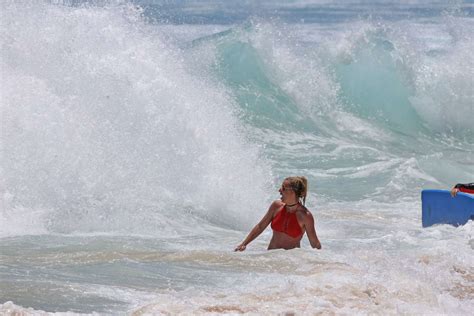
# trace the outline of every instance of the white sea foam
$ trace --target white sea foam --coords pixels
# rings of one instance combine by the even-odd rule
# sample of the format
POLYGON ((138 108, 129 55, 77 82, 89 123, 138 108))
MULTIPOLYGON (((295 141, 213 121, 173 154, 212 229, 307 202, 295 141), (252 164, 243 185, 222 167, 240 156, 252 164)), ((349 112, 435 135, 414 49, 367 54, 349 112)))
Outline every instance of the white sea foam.
POLYGON ((218 223, 231 222, 237 225, 248 225, 250 218, 255 219, 252 213, 236 215, 238 210, 255 208, 259 205, 246 205, 242 194, 266 196, 269 170, 260 160, 258 148, 248 143, 240 133, 232 109, 232 101, 222 89, 211 87, 205 77, 196 77, 185 69, 179 49, 161 40, 160 36, 140 21, 140 12, 132 6, 75 8, 45 5, 33 5, 22 8, 5 4, 2 31, 2 79, 3 93, 2 102, 4 129, 2 140, 4 151, 4 185, 13 196, 11 206, 18 210, 27 208, 50 209, 54 215, 48 214, 48 229, 55 231, 129 231, 129 217, 136 212, 134 225, 140 231, 157 231, 148 220, 156 212, 172 212, 165 205, 188 209, 197 215, 218 223))

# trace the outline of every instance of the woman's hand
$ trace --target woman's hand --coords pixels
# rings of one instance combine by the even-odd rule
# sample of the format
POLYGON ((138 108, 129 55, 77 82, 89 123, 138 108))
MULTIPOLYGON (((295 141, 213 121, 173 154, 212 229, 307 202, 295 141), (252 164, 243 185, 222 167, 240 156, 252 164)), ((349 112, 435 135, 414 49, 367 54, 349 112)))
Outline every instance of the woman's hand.
POLYGON ((450 192, 451 192, 451 196, 454 197, 456 196, 459 191, 459 189, 455 187, 453 187, 450 192))
POLYGON ((244 251, 246 248, 246 244, 245 246, 243 243, 239 245, 235 248, 234 252, 235 251, 244 251))

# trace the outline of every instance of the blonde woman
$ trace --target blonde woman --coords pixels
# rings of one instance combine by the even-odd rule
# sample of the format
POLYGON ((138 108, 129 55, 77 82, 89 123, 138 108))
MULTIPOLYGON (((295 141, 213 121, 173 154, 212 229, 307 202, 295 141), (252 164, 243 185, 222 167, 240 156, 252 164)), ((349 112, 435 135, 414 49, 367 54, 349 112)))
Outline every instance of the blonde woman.
POLYGON ((271 224, 273 235, 269 245, 267 249, 291 249, 300 247, 300 242, 305 232, 307 235, 310 243, 313 248, 321 249, 321 244, 317 236, 315 228, 314 219, 311 213, 305 206, 308 185, 306 177, 288 177, 283 182, 279 191, 281 196, 281 200, 277 200, 272 203, 264 217, 261 220, 251 231, 242 243, 235 248, 235 251, 244 251, 247 245, 257 237, 271 224))

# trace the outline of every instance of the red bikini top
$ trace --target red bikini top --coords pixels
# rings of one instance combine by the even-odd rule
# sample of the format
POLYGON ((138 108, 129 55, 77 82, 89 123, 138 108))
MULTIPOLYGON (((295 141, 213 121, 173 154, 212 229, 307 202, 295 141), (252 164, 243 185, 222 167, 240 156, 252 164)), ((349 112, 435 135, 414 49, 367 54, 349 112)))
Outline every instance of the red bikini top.
POLYGON ((271 223, 271 228, 275 231, 282 232, 290 236, 290 237, 297 238, 304 234, 297 220, 296 211, 291 213, 286 211, 286 207, 284 205, 283 208, 276 214, 271 223))
POLYGON ((474 189, 463 188, 459 188, 459 191, 462 192, 472 194, 474 194, 474 189))
POLYGON ((459 183, 454 186, 456 188, 461 192, 472 194, 474 194, 474 181, 473 183, 469 183, 465 184, 459 183))

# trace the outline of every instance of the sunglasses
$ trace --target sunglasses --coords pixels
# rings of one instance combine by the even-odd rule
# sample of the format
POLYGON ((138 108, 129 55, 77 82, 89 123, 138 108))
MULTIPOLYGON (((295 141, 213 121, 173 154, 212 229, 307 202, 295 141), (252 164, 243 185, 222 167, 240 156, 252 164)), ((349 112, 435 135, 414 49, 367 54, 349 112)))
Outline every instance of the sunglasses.
POLYGON ((292 189, 293 188, 289 187, 282 186, 281 189, 281 191, 291 191, 292 189))

